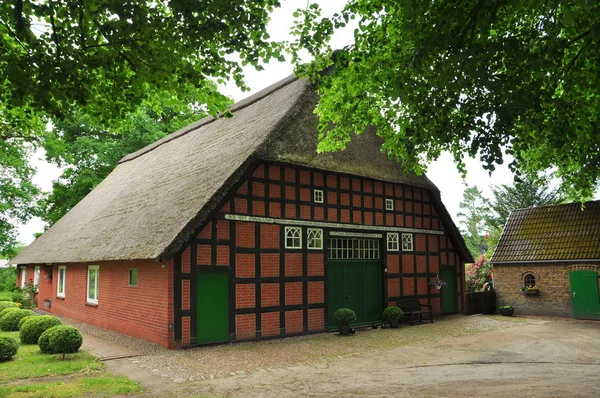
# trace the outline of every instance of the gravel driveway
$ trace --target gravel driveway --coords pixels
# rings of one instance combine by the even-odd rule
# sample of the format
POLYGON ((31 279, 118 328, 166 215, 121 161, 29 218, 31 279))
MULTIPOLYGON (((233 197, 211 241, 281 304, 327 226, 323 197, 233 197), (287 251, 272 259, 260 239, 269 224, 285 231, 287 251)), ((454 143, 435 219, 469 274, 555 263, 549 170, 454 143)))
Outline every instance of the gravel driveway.
MULTIPOLYGON (((600 396, 600 323, 560 319, 487 317, 483 316, 454 316, 444 318, 434 323, 396 329, 365 329, 350 337, 340 337, 335 334, 329 334, 174 351, 165 350, 160 347, 134 339, 119 342, 146 354, 139 357, 107 361, 110 370, 126 375, 150 389, 147 395, 166 396, 206 395, 211 396, 345 396, 377 395, 383 396, 600 396)), ((132 339, 125 336, 100 330, 106 339, 132 339)))

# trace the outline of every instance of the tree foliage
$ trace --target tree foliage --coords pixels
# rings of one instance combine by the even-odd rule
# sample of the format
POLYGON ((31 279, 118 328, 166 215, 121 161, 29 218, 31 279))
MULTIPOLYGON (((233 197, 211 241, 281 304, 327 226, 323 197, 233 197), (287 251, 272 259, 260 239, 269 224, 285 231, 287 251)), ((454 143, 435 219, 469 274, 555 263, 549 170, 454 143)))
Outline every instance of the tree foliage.
POLYGON ((487 252, 489 248, 487 240, 488 236, 488 228, 487 221, 489 218, 489 201, 476 186, 472 186, 465 189, 463 199, 459 206, 461 210, 457 215, 460 223, 459 226, 467 247, 475 260, 487 252))
POLYGON ((515 174, 551 170, 563 181, 563 187, 580 200, 591 197, 600 178, 600 2, 593 0, 554 1, 532 0, 473 0, 460 2, 392 0, 350 0, 341 11, 330 18, 322 18, 317 4, 297 12, 298 24, 294 31, 298 38, 290 47, 296 52, 295 61, 300 64, 299 49, 307 49, 316 58, 314 62, 299 67, 300 73, 319 81, 320 100, 317 109, 322 137, 319 149, 323 151, 337 150, 345 147, 354 132, 363 132, 369 124, 378 126, 378 133, 385 141, 382 149, 410 169, 420 172, 445 149, 451 152, 460 170, 464 173, 464 155, 479 157, 485 169, 492 170, 504 161, 506 152, 514 157, 510 165, 515 174), (356 26, 353 43, 333 55, 327 43, 333 32, 347 25, 354 18, 356 26))

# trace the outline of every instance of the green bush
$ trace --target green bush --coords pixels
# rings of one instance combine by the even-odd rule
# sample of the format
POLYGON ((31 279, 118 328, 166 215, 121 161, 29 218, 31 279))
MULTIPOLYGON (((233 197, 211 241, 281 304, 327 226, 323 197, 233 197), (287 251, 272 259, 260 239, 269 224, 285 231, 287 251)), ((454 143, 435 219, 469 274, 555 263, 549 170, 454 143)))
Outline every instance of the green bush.
POLYGON ((15 339, 8 337, 0 337, 0 360, 10 360, 17 352, 19 346, 15 339))
POLYGON ((386 308, 385 308, 383 312, 382 318, 384 322, 389 322, 393 320, 398 320, 402 318, 404 314, 402 310, 399 307, 395 306, 391 306, 386 308))
POLYGON ((19 309, 16 305, 15 307, 10 307, 5 309, 1 311, 0 312, 0 319, 5 315, 11 312, 19 310, 20 312, 20 307, 19 309))
POLYGON ((25 300, 24 296, 21 290, 20 290, 13 292, 11 296, 12 301, 16 303, 16 302, 23 303, 25 300))
POLYGON ((0 269, 0 291, 12 291, 16 289, 17 273, 18 272, 16 267, 6 268, 0 269))
POLYGON ((11 311, 8 313, 4 313, 6 310, 3 311, 4 314, 2 316, 0 319, 0 330, 7 331, 15 331, 19 330, 19 321, 26 316, 31 316, 36 314, 30 310, 23 310, 19 309, 18 311, 11 311))
POLYGON ((23 324, 30 319, 31 319, 38 316, 36 315, 30 315, 25 317, 20 320, 18 326, 18 330, 21 330, 23 324))
POLYGON ((48 329, 55 326, 62 325, 62 321, 57 317, 47 315, 30 317, 22 318, 26 321, 19 327, 21 344, 38 344, 38 341, 42 333, 48 329))
POLYGON ((14 302, 10 301, 0 301, 0 312, 7 308, 18 308, 16 304, 14 302))
POLYGON ((72 353, 76 353, 81 346, 83 341, 83 338, 79 330, 74 327, 65 325, 58 325, 60 326, 55 326, 48 329, 41 334, 38 340, 38 344, 43 353, 59 353, 63 354, 72 353))
POLYGON ((351 309, 347 308, 342 308, 338 310, 333 314, 333 318, 335 322, 341 325, 345 324, 348 325, 351 323, 356 320, 356 316, 355 312, 351 309))

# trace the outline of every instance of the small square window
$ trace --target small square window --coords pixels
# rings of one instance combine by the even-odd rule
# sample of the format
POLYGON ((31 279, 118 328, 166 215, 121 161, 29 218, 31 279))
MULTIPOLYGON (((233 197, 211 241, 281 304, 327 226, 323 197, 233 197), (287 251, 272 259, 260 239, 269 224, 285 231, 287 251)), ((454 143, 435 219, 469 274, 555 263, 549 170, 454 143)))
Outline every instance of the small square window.
POLYGON ((413 235, 411 234, 402 234, 402 251, 413 251, 413 235))
POLYGON ((386 210, 390 210, 393 211, 394 209, 394 200, 392 199, 386 199, 385 204, 386 210))
POLYGON ((138 285, 138 269, 136 268, 130 268, 129 270, 128 281, 128 285, 132 287, 137 287, 138 285))
POLYGON ((315 203, 323 203, 324 201, 324 194, 322 190, 315 189, 313 193, 313 199, 315 203))
POLYGON ((301 249, 302 247, 301 227, 285 227, 285 248, 290 249, 301 249))
POLYGON ((397 233, 388 233, 387 236, 387 250, 390 251, 399 251, 399 234, 397 233))
POLYGON ((319 250, 323 249, 323 229, 318 229, 308 228, 307 233, 307 248, 314 250, 319 250))

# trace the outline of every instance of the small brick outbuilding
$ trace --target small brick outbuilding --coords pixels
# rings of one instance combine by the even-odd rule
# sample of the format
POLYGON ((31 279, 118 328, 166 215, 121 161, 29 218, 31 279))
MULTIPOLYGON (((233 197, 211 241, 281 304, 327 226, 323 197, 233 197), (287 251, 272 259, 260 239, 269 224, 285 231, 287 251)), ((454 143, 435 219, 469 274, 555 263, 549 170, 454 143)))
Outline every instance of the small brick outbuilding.
POLYGON ((39 306, 48 305, 50 312, 153 341, 170 348, 322 332, 332 327, 331 313, 342 306, 354 309, 363 325, 379 321, 383 307, 403 297, 415 297, 433 306, 435 314, 463 311, 463 263, 473 260, 440 199, 440 192, 426 177, 407 173, 380 151, 382 141, 371 129, 354 138, 343 152, 317 155, 318 119, 313 113, 318 97, 310 83, 292 76, 232 106, 233 118, 205 118, 121 160, 117 168, 84 199, 12 261, 23 267, 22 275, 37 275, 39 306), (428 284, 440 274, 450 285, 440 291, 428 284))
POLYGON ((581 319, 600 319, 599 277, 600 267, 600 201, 593 201, 582 204, 578 203, 522 209, 511 212, 492 259, 494 274, 494 285, 499 305, 513 305, 517 313, 535 315, 570 316, 581 319))

